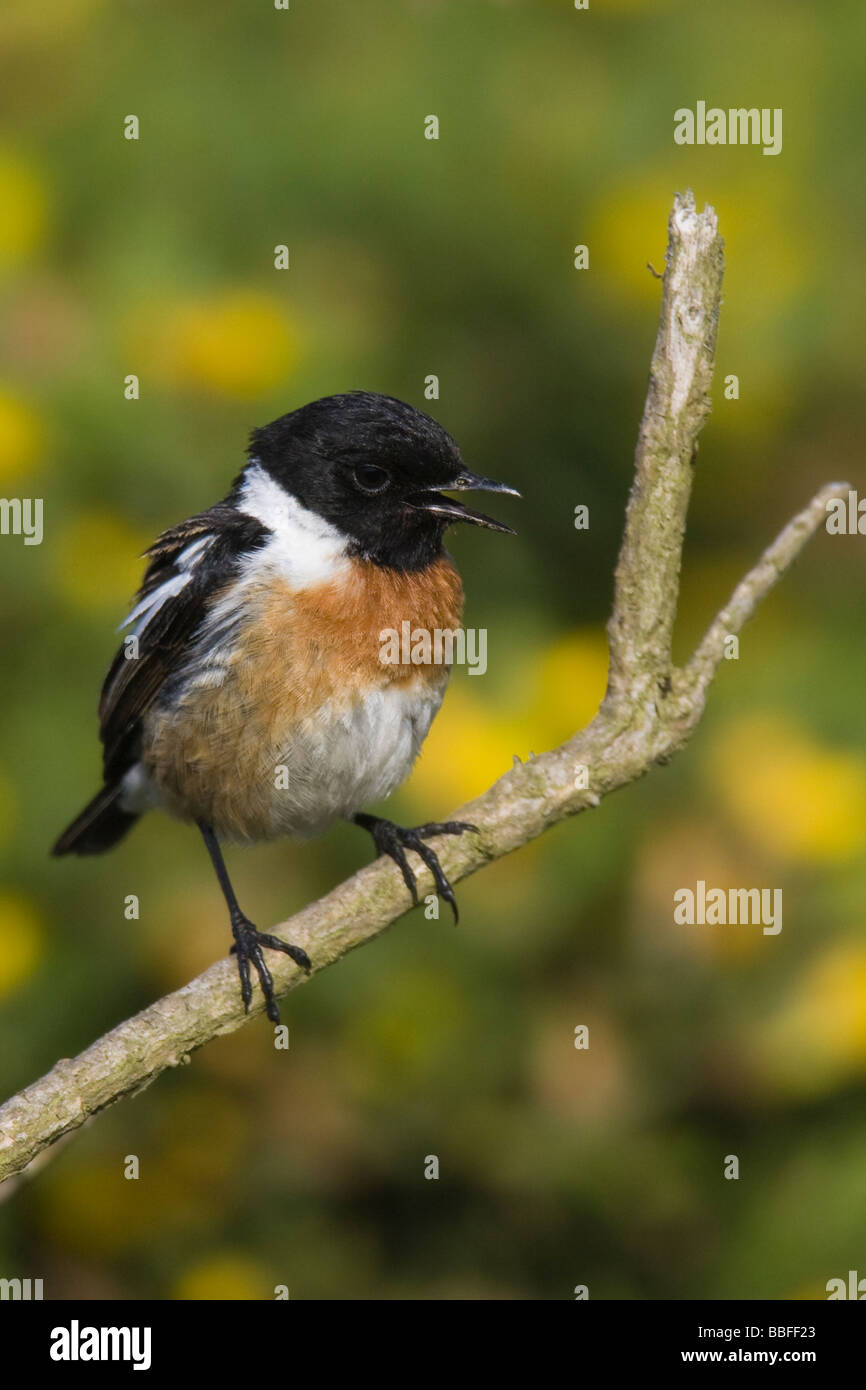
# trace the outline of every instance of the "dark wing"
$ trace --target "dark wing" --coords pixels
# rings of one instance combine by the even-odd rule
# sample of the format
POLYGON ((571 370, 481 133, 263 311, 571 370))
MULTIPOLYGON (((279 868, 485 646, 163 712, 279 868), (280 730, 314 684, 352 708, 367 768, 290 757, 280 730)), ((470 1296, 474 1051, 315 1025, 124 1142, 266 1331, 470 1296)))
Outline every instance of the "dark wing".
POLYGON ((103 685, 99 705, 100 734, 104 747, 104 774, 107 782, 116 781, 138 757, 142 718, 167 679, 178 668, 211 603, 236 578, 240 559, 263 544, 271 533, 259 521, 224 502, 164 532, 144 554, 149 563, 132 611, 122 627, 130 626, 137 641, 137 652, 127 639, 117 653, 103 685))

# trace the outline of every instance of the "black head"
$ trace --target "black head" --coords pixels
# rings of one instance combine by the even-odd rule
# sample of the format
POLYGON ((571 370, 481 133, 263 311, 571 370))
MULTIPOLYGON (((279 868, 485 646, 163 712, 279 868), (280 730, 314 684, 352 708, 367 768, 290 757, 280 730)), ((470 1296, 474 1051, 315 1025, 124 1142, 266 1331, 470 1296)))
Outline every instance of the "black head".
POLYGON ((516 494, 511 487, 469 473, 451 436, 429 416, 392 397, 360 391, 318 399, 252 432, 249 460, 258 462, 284 489, 350 539, 352 552, 388 567, 404 570, 422 569, 441 553, 444 530, 454 521, 465 521, 508 533, 512 529, 443 495, 443 491, 479 489, 516 494))

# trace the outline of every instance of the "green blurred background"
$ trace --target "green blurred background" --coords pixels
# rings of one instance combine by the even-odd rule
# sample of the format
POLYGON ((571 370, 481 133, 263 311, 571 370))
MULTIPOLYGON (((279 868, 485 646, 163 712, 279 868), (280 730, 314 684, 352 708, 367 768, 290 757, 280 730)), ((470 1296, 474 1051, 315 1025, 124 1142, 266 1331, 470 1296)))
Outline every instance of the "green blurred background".
MULTIPOLYGON (((417 769, 388 812, 408 822, 444 816, 528 752, 551 747, 592 716, 605 686, 604 625, 661 292, 645 263, 662 264, 672 193, 687 186, 717 207, 728 253, 713 416, 703 434, 687 543, 677 653, 683 658, 742 571, 794 511, 831 477, 862 482, 864 8, 857 3, 597 3, 578 13, 568 1, 294 0, 288 13, 238 0, 6 2, 0 15, 0 481, 4 495, 44 497, 44 544, 1 538, 3 678, 0 730, 0 1095, 7 1096, 227 951, 223 904, 198 836, 154 815, 106 859, 50 861, 48 845, 99 783, 94 701, 147 546, 159 530, 217 499, 238 469, 248 430, 315 396, 362 386, 424 405, 424 377, 439 374, 442 397, 428 406, 458 438, 470 465, 521 487, 517 540, 466 531, 451 539, 468 591, 467 623, 489 629, 489 674, 458 672, 417 769), (697 103, 784 108, 784 152, 673 145, 673 110, 697 103), (590 245, 590 270, 572 269, 574 244, 590 245), (276 244, 290 245, 291 270, 273 270, 276 244), (573 530, 576 504, 590 506, 590 531, 573 530), (141 400, 124 400, 126 374, 140 375, 141 400), (425 115, 439 115, 439 142, 422 138, 425 115), (122 138, 125 115, 141 119, 138 143, 122 138), (740 400, 724 400, 722 379, 739 375, 740 400), (140 895, 140 921, 123 918, 128 893, 140 895)), ((0 1275, 44 1277, 46 1297, 269 1298, 280 1283, 296 1298, 569 1298, 579 1282, 596 1298, 824 1297, 826 1280, 866 1266, 866 792, 863 538, 819 536, 743 635, 739 662, 723 663, 702 728, 677 762, 461 886, 461 927, 416 913, 285 1001, 288 1054, 259 1020, 94 1122, 0 1208, 0 1275), (784 930, 674 926, 673 892, 701 878, 713 886, 782 887, 784 930), (723 1180, 724 1155, 740 1155, 740 1181, 723 1180), (125 1155, 140 1156, 140 1180, 123 1179, 125 1155), (423 1179, 426 1154, 439 1155, 440 1181, 423 1179), (578 1023, 590 1025, 590 1051, 573 1048, 578 1023)), ((262 927, 283 918, 369 858, 367 837, 346 826, 308 847, 269 846, 229 855, 241 901, 262 927)))

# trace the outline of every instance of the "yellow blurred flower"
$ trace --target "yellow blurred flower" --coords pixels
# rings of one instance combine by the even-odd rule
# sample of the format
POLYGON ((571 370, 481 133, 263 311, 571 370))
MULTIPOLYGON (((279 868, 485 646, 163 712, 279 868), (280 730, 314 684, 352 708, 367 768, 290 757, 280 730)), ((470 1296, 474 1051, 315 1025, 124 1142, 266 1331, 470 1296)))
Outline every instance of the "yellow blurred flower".
POLYGON ((463 679, 456 675, 425 744, 409 792, 444 805, 478 795, 513 766, 515 755, 525 761, 530 753, 540 753, 560 743, 592 719, 605 692, 608 666, 607 645, 602 630, 588 629, 561 635, 542 651, 528 648, 521 654, 526 670, 517 695, 496 702, 482 677, 463 679))
POLYGON ((631 302, 658 305, 661 301, 661 285, 648 268, 649 261, 660 275, 665 268, 666 224, 672 202, 672 189, 677 185, 665 171, 654 170, 617 189, 605 189, 590 222, 584 239, 590 248, 590 271, 602 269, 607 272, 609 287, 631 302))
POLYGON ((782 167, 777 178, 768 182, 759 168, 747 174, 739 172, 713 191, 713 199, 720 216, 720 229, 725 239, 726 271, 726 298, 737 303, 737 317, 743 325, 761 321, 772 327, 772 316, 802 292, 813 268, 813 251, 808 231, 797 216, 798 194, 791 180, 791 171, 782 167), (734 301, 733 283, 738 294, 745 296, 745 303, 734 301))
POLYGON ((171 1296, 178 1300, 207 1300, 246 1301, 274 1298, 274 1286, 262 1266, 247 1257, 229 1252, 218 1252, 189 1268, 178 1280, 171 1296))
POLYGON ((276 387, 295 367, 299 353, 299 335, 277 299, 264 294, 240 291, 168 306, 148 307, 129 326, 127 349, 133 357, 129 368, 145 378, 149 375, 168 384, 181 384, 237 398, 253 397, 276 387))
POLYGON ((44 184, 36 170, 16 154, 8 150, 0 150, 0 270, 17 266, 26 261, 43 241, 47 221, 47 199, 44 184))
POLYGON ((464 685, 455 684, 447 695, 441 711, 433 725, 411 781, 410 794, 430 804, 451 805, 479 794, 512 766, 515 754, 526 756, 525 729, 522 721, 502 713, 471 693, 464 685))
POLYGON ((866 761, 855 752, 823 748, 795 722, 783 716, 756 715, 732 724, 717 741, 706 763, 713 786, 730 816, 752 838, 758 848, 784 859, 831 862, 850 858, 862 852, 866 839, 866 761))
POLYGON ((556 639, 540 656, 534 664, 537 683, 528 718, 533 728, 538 730, 536 751, 559 744, 592 720, 605 694, 608 672, 608 645, 602 629, 584 629, 567 633, 556 639))
POLYGON ((42 926, 34 906, 22 896, 7 892, 0 894, 0 997, 11 994, 31 976, 43 954, 44 938, 42 926))
POLYGON ((757 1029, 756 1054, 766 1079, 776 1087, 797 1094, 818 1094, 866 1067, 866 945, 845 942, 835 946, 807 966, 783 1006, 757 1029))
POLYGON ((0 387, 0 484, 5 486, 7 482, 30 472, 38 462, 43 448, 43 431, 37 416, 19 397, 8 390, 0 387))
MULTIPOLYGON (((761 400, 767 386, 781 392, 772 375, 780 370, 778 353, 765 362, 768 337, 777 334, 778 316, 808 281, 811 256, 810 238, 792 211, 793 190, 783 174, 769 183, 761 173, 744 173, 740 166, 716 167, 710 199, 718 212, 726 249, 726 296, 736 308, 726 332, 736 335, 723 349, 731 355, 727 364, 720 359, 716 393, 721 396, 723 370, 747 371, 751 389, 742 393, 741 401, 753 409, 750 394, 761 400)), ((660 275, 665 269, 666 227, 674 192, 690 182, 684 174, 679 151, 672 149, 667 161, 631 176, 617 186, 603 188, 583 239, 590 246, 591 270, 606 272, 606 288, 619 293, 626 302, 657 305, 661 303, 661 284, 646 267, 649 261, 660 275)), ((699 210, 707 202, 702 187, 694 188, 699 210)))
POLYGON ((58 529, 51 551, 51 563, 54 582, 65 598, 73 607, 88 612, 116 614, 119 623, 126 614, 121 611, 139 585, 143 574, 144 564, 140 557, 149 542, 149 538, 113 512, 94 510, 76 516, 58 529))

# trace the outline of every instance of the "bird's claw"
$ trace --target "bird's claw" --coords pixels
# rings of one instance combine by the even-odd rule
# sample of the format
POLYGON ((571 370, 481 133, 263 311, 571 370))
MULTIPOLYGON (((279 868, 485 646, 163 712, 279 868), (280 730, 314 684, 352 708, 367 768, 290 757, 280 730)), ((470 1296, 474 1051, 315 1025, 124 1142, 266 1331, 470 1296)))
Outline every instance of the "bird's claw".
POLYGON ((396 863, 411 894, 414 903, 418 905, 417 881, 406 855, 407 848, 417 853, 432 875, 437 894, 449 904, 453 913, 455 924, 460 920, 455 895, 436 854, 424 840, 439 835, 458 835, 468 832, 478 832, 474 824, 455 821, 440 823, 429 823, 413 828, 405 828, 383 818, 358 813, 354 818, 356 824, 368 830, 380 855, 387 855, 396 863))
POLYGON ((251 963, 255 968, 264 997, 267 1017, 274 1024, 280 1024, 280 1014, 274 995, 274 981, 263 954, 263 947, 282 951, 290 956, 298 966, 308 972, 311 968, 310 960, 304 950, 270 934, 262 933, 240 912, 232 914, 231 922, 234 941, 230 954, 236 954, 243 1002, 248 1014, 252 1000, 251 963))

